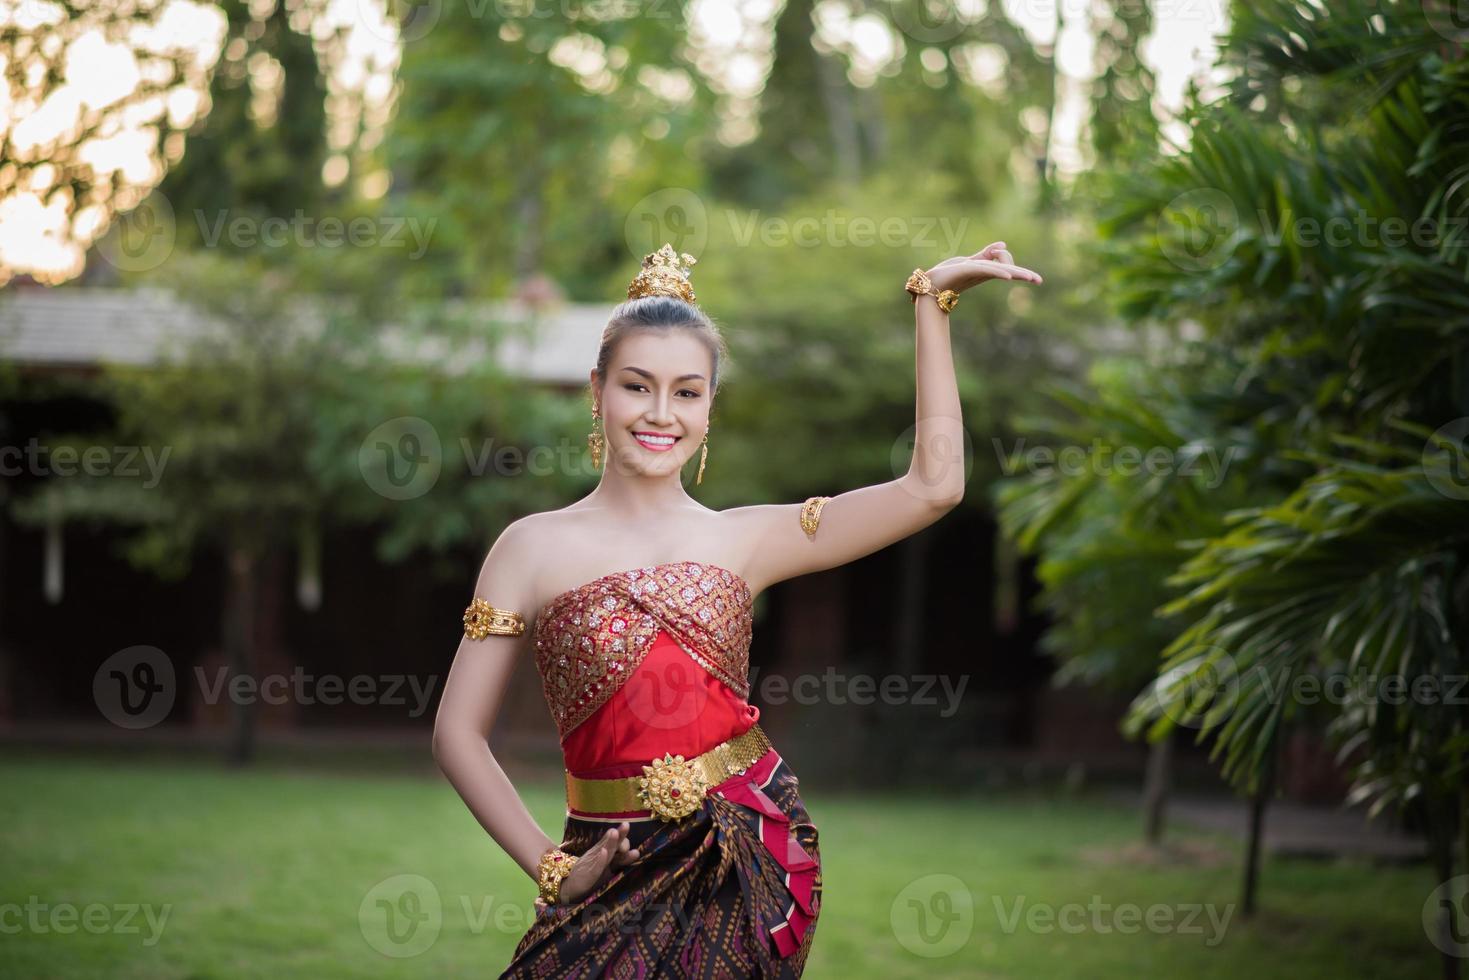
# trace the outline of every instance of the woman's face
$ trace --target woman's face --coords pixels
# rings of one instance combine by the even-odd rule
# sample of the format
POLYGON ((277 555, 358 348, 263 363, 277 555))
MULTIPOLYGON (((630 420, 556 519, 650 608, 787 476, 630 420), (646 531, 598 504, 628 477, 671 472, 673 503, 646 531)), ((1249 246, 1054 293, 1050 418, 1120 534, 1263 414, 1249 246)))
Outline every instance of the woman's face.
POLYGON ((602 390, 600 407, 607 446, 608 465, 618 465, 618 472, 636 475, 660 476, 676 472, 698 451, 709 424, 711 357, 705 344, 681 331, 666 336, 640 332, 624 339, 616 346, 602 390))

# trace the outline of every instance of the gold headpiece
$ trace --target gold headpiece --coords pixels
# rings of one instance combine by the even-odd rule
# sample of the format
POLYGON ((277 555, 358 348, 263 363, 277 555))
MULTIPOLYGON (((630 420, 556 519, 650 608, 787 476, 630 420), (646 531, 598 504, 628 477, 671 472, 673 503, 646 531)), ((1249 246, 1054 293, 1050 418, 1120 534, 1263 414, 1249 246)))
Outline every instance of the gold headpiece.
POLYGON ((667 295, 677 297, 691 304, 696 302, 695 294, 689 281, 689 270, 680 266, 692 267, 698 261, 689 253, 675 253, 670 243, 665 243, 656 251, 644 257, 641 270, 628 286, 628 299, 634 299, 651 295, 667 295))

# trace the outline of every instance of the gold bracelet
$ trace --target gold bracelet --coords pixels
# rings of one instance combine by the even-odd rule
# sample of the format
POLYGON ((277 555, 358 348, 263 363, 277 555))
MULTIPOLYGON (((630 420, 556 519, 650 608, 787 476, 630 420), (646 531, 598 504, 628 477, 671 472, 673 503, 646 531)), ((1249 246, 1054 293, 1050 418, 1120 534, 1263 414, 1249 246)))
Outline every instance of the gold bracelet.
POLYGON ((541 856, 538 866, 538 877, 539 897, 548 905, 558 904, 560 884, 577 861, 577 857, 564 851, 558 846, 553 846, 541 856))
POLYGON ((474 597, 463 615, 464 635, 470 639, 479 640, 491 635, 519 636, 524 633, 525 627, 523 619, 518 613, 494 607, 481 597, 474 597))
POLYGON ((819 525, 821 512, 825 505, 831 498, 826 496, 815 496, 808 498, 804 503, 800 515, 800 525, 810 539, 814 539, 815 534, 819 525))
POLYGON ((905 284, 905 290, 911 294, 912 302, 916 304, 919 295, 933 295, 940 308, 946 313, 950 312, 957 304, 959 297, 958 293, 950 289, 939 291, 935 290, 931 279, 923 269, 919 268, 914 270, 905 284))

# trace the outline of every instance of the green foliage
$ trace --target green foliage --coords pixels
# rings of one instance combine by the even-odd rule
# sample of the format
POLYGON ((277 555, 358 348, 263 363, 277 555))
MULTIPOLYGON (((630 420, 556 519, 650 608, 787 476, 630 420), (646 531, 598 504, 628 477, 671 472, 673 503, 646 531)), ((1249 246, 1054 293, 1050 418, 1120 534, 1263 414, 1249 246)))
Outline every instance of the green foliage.
POLYGON ((1354 799, 1421 806, 1441 855, 1462 819, 1467 724, 1460 706, 1356 697, 1311 712, 1292 692, 1301 677, 1375 693, 1386 674, 1449 683, 1469 672, 1465 638, 1469 513, 1462 494, 1462 446, 1434 443, 1433 430, 1469 415, 1466 354, 1469 338, 1469 240, 1469 68, 1461 48, 1445 43, 1417 4, 1351 2, 1324 7, 1301 0, 1251 0, 1233 7, 1233 27, 1220 61, 1234 71, 1225 99, 1190 108, 1191 146, 1179 153, 1106 175, 1102 249, 1119 309, 1134 322, 1187 322, 1205 359, 1153 360, 1171 384, 1074 398, 1075 438, 1127 436, 1118 415, 1143 428, 1134 438, 1157 437, 1144 420, 1190 412, 1194 439, 1246 448, 1237 495, 1221 494, 1167 522, 1137 523, 1155 507, 1146 489, 1103 480, 1055 481, 1032 476, 1004 489, 1008 524, 1026 545, 1042 550, 1047 604, 1069 620, 1058 637, 1084 673, 1096 630, 1102 667, 1126 678, 1108 614, 1137 607, 1134 583, 1117 581, 1152 553, 1157 613, 1123 635, 1163 654, 1125 721, 1126 731, 1158 739, 1178 725, 1196 726, 1237 787, 1253 791, 1270 765, 1281 726, 1291 718, 1329 726, 1355 775, 1354 799), (1165 577, 1167 544, 1187 553, 1165 577), (1132 530, 1136 526, 1162 537, 1152 550, 1132 530))

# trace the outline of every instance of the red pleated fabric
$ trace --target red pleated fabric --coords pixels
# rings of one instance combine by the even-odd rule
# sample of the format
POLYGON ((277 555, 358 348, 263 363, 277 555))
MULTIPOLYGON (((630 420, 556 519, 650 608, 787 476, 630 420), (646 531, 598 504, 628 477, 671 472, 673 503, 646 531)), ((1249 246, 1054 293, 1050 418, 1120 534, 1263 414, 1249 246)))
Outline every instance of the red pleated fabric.
POLYGON ((581 778, 607 778, 640 775, 650 760, 667 752, 691 758, 747 730, 758 721, 760 711, 695 662, 667 630, 660 630, 645 658, 606 703, 571 731, 562 743, 566 769, 581 778))

